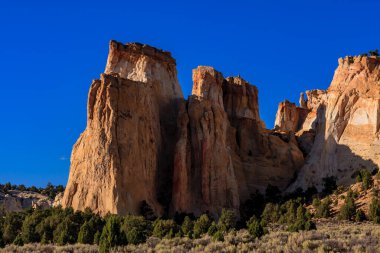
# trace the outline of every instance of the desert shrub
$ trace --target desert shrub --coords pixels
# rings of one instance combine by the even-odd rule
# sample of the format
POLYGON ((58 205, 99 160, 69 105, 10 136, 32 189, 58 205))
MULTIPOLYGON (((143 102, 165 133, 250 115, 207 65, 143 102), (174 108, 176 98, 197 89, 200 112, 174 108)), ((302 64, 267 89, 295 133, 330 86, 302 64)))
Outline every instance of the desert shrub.
POLYGON ((357 176, 356 179, 357 182, 362 182, 363 191, 364 190, 366 190, 373 186, 373 182, 371 173, 368 170, 364 169, 363 169, 359 171, 357 176))
POLYGON ((105 226, 104 227, 101 234, 99 242, 99 252, 102 253, 108 252, 110 249, 118 245, 122 245, 124 242, 123 237, 121 231, 121 219, 118 217, 113 215, 108 217, 107 217, 105 226))
POLYGON ((7 213, 4 219, 3 232, 3 239, 5 243, 5 244, 9 244, 13 242, 21 231, 23 222, 24 214, 22 213, 17 213, 13 212, 11 213, 7 213))
POLYGON ((198 238, 203 234, 207 233, 210 226, 212 222, 208 216, 207 214, 203 214, 195 221, 194 226, 193 234, 195 238, 198 238))
POLYGON ((48 210, 35 210, 35 211, 25 217, 22 227, 21 232, 22 239, 24 243, 33 243, 38 242, 40 241, 42 236, 39 232, 37 228, 38 224, 40 224, 44 219, 50 215, 50 211, 48 210))
POLYGON ((127 241, 132 244, 137 244, 145 242, 147 237, 151 235, 152 233, 152 226, 151 222, 147 220, 142 216, 135 216, 129 215, 124 218, 123 226, 122 224, 122 230, 125 234, 127 241))
POLYGON ((377 197, 373 197, 369 208, 369 219, 378 224, 380 224, 380 201, 377 197))
POLYGON ((213 240, 218 241, 224 241, 224 237, 222 232, 220 231, 218 231, 212 236, 213 240))
POLYGON ((94 236, 94 239, 93 244, 97 245, 101 244, 100 243, 101 232, 99 231, 97 231, 94 236))
POLYGON ((160 238, 173 238, 174 236, 178 231, 178 225, 173 221, 175 220, 166 220, 158 219, 154 222, 153 227, 153 236, 160 238))
POLYGON ((183 235, 191 237, 194 226, 194 222, 191 220, 189 216, 186 216, 184 219, 184 220, 181 226, 181 230, 183 234, 183 235))
POLYGON ((289 225, 288 230, 294 232, 301 230, 312 230, 316 229, 316 228, 315 224, 311 221, 311 217, 310 215, 305 208, 301 205, 300 204, 297 208, 296 220, 290 224, 289 225))
POLYGON ((213 236, 218 230, 217 224, 213 221, 210 226, 207 233, 208 233, 209 236, 213 236))
POLYGON ((331 216, 331 211, 330 207, 331 203, 331 199, 328 197, 321 201, 321 203, 316 210, 316 212, 315 216, 318 218, 327 218, 331 216))
POLYGON ((23 246, 24 244, 21 234, 18 234, 13 242, 13 244, 19 246, 23 246))
POLYGON ((248 222, 247 220, 247 224, 248 232, 255 238, 260 238, 263 234, 264 236, 264 230, 259 220, 254 216, 252 216, 248 222))
POLYGON ((346 197, 345 202, 341 207, 340 209, 338 218, 342 220, 354 220, 356 213, 356 208, 353 191, 349 190, 346 197))
POLYGON ((321 202, 319 198, 318 197, 314 197, 316 198, 313 198, 312 204, 315 209, 319 209, 318 208, 321 204, 321 202))
POLYGON ((275 223, 279 220, 281 215, 280 208, 278 204, 268 203, 266 205, 262 214, 262 220, 264 224, 275 223))
POLYGON ((94 240, 94 232, 91 228, 87 221, 81 226, 78 236, 78 243, 85 244, 92 244, 94 240))
POLYGON ((232 210, 222 209, 222 212, 220 217, 218 221, 218 230, 219 230, 223 232, 227 232, 235 228, 237 220, 237 217, 234 211, 232 210))

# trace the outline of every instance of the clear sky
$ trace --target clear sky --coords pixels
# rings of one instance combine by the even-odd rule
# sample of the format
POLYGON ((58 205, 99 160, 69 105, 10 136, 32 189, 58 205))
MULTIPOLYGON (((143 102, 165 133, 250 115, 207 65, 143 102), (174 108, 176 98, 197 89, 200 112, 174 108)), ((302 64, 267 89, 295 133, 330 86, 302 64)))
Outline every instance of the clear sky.
POLYGON ((55 184, 66 184, 69 170, 69 159, 73 145, 85 127, 87 93, 92 79, 97 79, 105 67, 109 40, 114 39, 123 42, 142 42, 171 52, 177 62, 180 83, 186 97, 191 92, 191 70, 199 65, 213 66, 227 76, 239 74, 245 79, 259 88, 260 113, 268 127, 272 127, 278 103, 285 99, 298 102, 299 92, 309 89, 327 89, 337 65, 337 58, 347 55, 356 55, 380 47, 380 21, 379 17, 380 1, 372 0, 267 1, 147 1, 68 1, 21 1, 2 1, 0 7, 0 113, 1 117, 0 126, 0 184, 9 181, 18 184, 44 186, 49 181, 55 184))

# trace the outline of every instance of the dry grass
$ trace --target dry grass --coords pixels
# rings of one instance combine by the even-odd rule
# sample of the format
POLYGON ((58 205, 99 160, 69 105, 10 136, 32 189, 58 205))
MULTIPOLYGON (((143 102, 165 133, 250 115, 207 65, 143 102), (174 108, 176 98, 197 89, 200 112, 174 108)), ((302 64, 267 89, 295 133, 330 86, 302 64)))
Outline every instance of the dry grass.
MULTIPOLYGON (((327 221, 317 223, 318 230, 295 233, 288 232, 278 228, 274 229, 260 239, 253 239, 246 230, 242 230, 225 235, 225 242, 215 242, 208 236, 198 239, 192 240, 188 238, 161 239, 150 237, 146 243, 138 245, 130 245, 114 249, 110 252, 156 252, 161 253, 168 252, 172 253, 193 252, 259 252, 266 253, 277 252, 290 253, 303 252, 301 253, 316 252, 320 253, 327 252, 380 252, 380 226, 370 223, 335 222, 327 221)), ((77 245, 60 247, 36 245, 27 245, 22 247, 9 246, 1 252, 97 252, 97 248, 93 246, 77 245)))

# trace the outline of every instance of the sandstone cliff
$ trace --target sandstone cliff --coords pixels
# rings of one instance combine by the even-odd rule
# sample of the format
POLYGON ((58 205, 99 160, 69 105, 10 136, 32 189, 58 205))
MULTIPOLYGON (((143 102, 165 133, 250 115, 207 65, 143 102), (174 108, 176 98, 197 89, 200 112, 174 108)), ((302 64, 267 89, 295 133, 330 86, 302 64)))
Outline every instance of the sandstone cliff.
POLYGON ((62 202, 62 206, 71 206, 75 209, 83 210, 88 207, 101 214, 111 213, 128 214, 138 214, 141 202, 146 201, 158 215, 163 213, 163 207, 170 199, 173 161, 172 156, 175 143, 177 112, 179 101, 183 96, 177 80, 175 61, 169 53, 144 45, 133 43, 125 45, 111 41, 109 55, 105 72, 100 79, 93 81, 89 92, 88 103, 87 127, 75 145, 72 152, 70 174, 66 190, 62 202))
POLYGON ((322 177, 335 176, 338 180, 338 184, 347 184, 353 181, 352 175, 357 170, 365 168, 371 171, 377 168, 380 162, 379 144, 380 104, 380 59, 376 57, 358 56, 360 57, 347 57, 339 60, 339 65, 335 72, 333 80, 327 91, 315 90, 306 92, 307 96, 306 107, 308 111, 306 116, 301 123, 297 117, 291 117, 285 112, 301 109, 286 105, 284 110, 280 104, 276 119, 276 124, 282 129, 295 132, 301 138, 305 132, 311 131, 315 133, 315 137, 311 138, 308 143, 309 151, 306 162, 299 174, 296 182, 289 190, 299 186, 304 187, 317 186, 321 189, 322 177))
POLYGON ((238 211, 240 204, 249 198, 251 194, 259 190, 264 192, 269 183, 284 190, 293 178, 296 172, 303 165, 303 154, 297 146, 294 136, 278 136, 273 132, 264 129, 259 113, 257 88, 238 77, 223 78, 222 74, 209 67, 198 67, 193 73, 193 94, 182 108, 179 119, 180 135, 175 154, 172 207, 174 211, 199 214, 207 211, 213 214, 219 213, 222 208, 229 208, 238 211))
POLYGON ((217 216, 222 208, 229 208, 238 212, 240 205, 258 190, 264 192, 268 185, 276 186, 282 191, 315 185, 321 188, 322 177, 337 176, 340 183, 348 183, 354 171, 363 168, 373 169, 377 167, 380 161, 379 153, 380 77, 379 57, 350 57, 340 60, 331 85, 327 91, 319 90, 306 91, 306 97, 301 93, 299 107, 288 101, 280 103, 275 122, 275 129, 267 130, 260 117, 257 88, 239 77, 224 78, 221 73, 210 67, 199 67, 193 71, 193 91, 188 100, 184 100, 177 78, 176 63, 169 53, 149 46, 136 43, 122 44, 112 41, 105 71, 98 80, 93 81, 88 95, 87 126, 74 146, 71 158, 70 174, 65 193, 60 204, 82 210, 88 207, 98 213, 139 214, 142 203, 147 203, 157 215, 179 212, 199 214, 207 212, 217 216))

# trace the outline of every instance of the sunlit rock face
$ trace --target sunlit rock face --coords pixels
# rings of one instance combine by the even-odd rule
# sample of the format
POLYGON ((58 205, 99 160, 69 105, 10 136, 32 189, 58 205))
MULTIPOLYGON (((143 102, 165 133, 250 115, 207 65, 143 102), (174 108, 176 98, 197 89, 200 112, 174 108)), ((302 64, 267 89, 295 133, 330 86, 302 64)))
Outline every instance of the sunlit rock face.
POLYGON ((133 43, 125 45, 111 41, 107 65, 105 72, 100 79, 93 81, 88 95, 87 127, 74 146, 71 159, 70 175, 62 203, 63 207, 70 206, 75 209, 82 210, 88 207, 100 214, 112 213, 125 214, 129 213, 138 214, 140 206, 143 201, 147 202, 158 215, 163 213, 163 206, 167 205, 171 197, 171 183, 173 163, 172 157, 176 139, 176 125, 179 103, 183 96, 176 76, 175 60, 167 53, 149 46, 133 43))
POLYGON ((259 113, 257 88, 239 77, 231 77, 224 79, 222 74, 209 67, 199 67, 193 71, 193 94, 187 103, 183 105, 178 121, 179 137, 176 148, 174 168, 172 208, 173 212, 182 212, 198 214, 206 212, 217 215, 223 207, 238 211, 240 204, 249 198, 251 194, 259 190, 263 192, 269 184, 285 189, 294 177, 295 172, 303 165, 303 155, 298 147, 294 136, 288 135, 280 136, 271 131, 265 129, 259 113))
POLYGON ((358 56, 360 57, 347 57, 339 60, 339 65, 335 72, 333 80, 327 91, 317 90, 307 91, 307 108, 309 112, 303 124, 294 131, 299 136, 310 129, 316 133, 315 139, 305 164, 301 170, 296 182, 290 189, 300 186, 304 188, 315 185, 321 188, 322 177, 335 176, 340 184, 346 184, 353 181, 352 175, 355 171, 365 168, 372 171, 380 164, 380 146, 379 138, 380 110, 379 106, 380 92, 380 58, 374 57, 358 56))
POLYGON ((299 107, 287 101, 280 103, 275 122, 275 129, 268 130, 259 116, 258 89, 240 77, 224 78, 222 74, 211 67, 200 66, 193 71, 193 84, 192 95, 185 101, 177 79, 176 63, 169 53, 149 46, 137 43, 121 44, 111 40, 106 70, 99 79, 92 82, 88 96, 87 127, 73 147, 69 178, 63 198, 58 201, 62 206, 82 210, 88 207, 102 215, 109 213, 124 214, 140 214, 141 203, 147 203, 157 215, 173 215, 181 212, 199 214, 206 212, 218 217, 223 207, 238 211, 242 203, 258 190, 264 193, 268 185, 277 186, 282 192, 294 190, 298 187, 321 186, 322 178, 335 175, 340 183, 350 182, 352 173, 361 168, 374 169, 379 163, 379 117, 380 81, 379 57, 358 57, 341 59, 330 88, 326 91, 320 90, 306 91, 306 98, 301 94, 299 107))

